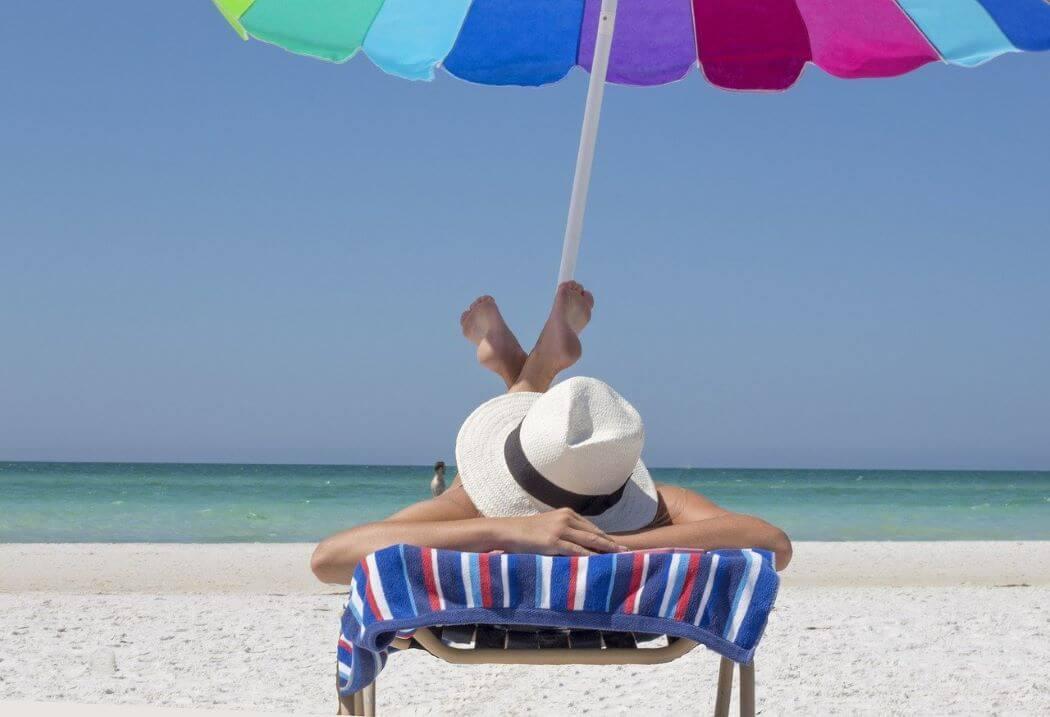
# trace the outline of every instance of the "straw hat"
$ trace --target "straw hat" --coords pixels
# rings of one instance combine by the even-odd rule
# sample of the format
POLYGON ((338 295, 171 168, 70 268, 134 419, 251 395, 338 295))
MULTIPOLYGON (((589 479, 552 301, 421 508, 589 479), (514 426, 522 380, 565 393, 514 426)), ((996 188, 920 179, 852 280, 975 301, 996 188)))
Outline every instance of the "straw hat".
POLYGON ((523 517, 567 506, 608 532, 626 532, 647 527, 657 514, 657 490, 640 456, 644 442, 643 422, 634 407, 603 381, 576 376, 542 394, 525 392, 501 395, 481 405, 466 419, 458 434, 456 447, 457 467, 464 488, 478 510, 486 517, 523 517))

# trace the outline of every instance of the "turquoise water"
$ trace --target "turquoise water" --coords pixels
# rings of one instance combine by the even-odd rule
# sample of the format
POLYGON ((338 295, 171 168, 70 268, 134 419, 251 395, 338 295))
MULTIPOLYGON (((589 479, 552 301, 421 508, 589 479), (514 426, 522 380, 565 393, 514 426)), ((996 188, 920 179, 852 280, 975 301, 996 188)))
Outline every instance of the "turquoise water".
MULTIPOLYGON (((146 464, 0 463, 0 542, 266 542, 311 541, 342 528, 386 516, 403 505, 429 496, 430 467, 146 464)), ((658 481, 685 486, 701 492, 729 509, 756 514, 783 527, 795 540, 961 540, 1050 539, 1050 472, 928 472, 922 471, 657 469, 652 472, 658 481)))

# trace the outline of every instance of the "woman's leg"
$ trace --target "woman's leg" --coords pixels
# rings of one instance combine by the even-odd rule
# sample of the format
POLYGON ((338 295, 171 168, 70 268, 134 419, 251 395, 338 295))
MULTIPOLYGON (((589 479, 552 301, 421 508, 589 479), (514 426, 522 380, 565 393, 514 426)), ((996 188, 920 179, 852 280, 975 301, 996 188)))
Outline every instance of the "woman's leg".
POLYGON ((581 356, 582 348, 578 335, 588 323, 594 306, 594 297, 577 282, 566 282, 558 287, 554 303, 546 324, 531 354, 526 356, 515 336, 505 322, 493 298, 487 295, 478 298, 461 316, 461 325, 464 335, 476 346, 479 363, 501 376, 510 392, 526 391, 545 392, 559 373, 574 364, 581 356))
POLYGON ((594 304, 593 295, 577 282, 571 281, 559 285, 549 317, 534 348, 525 361, 515 382, 509 388, 509 392, 546 392, 557 375, 577 362, 583 353, 579 335, 590 319, 594 304))
POLYGON ((480 364, 499 375, 504 381, 508 389, 515 383, 526 360, 526 355, 516 338, 505 322, 492 296, 485 295, 474 301, 461 317, 461 325, 464 336, 477 347, 477 357, 480 364))

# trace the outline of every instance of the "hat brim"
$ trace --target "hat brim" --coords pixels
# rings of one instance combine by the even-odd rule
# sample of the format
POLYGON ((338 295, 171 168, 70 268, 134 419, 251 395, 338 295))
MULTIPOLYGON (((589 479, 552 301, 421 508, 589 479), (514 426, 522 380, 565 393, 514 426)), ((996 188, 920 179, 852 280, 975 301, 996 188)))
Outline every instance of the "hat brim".
MULTIPOLYGON (((457 436, 456 447, 457 468, 463 487, 479 512, 486 517, 526 517, 554 509, 529 495, 515 480, 506 464, 504 446, 509 435, 521 422, 530 408, 542 394, 527 392, 500 395, 479 406, 464 422, 457 436)), ((585 517, 605 532, 629 532, 644 528, 651 524, 657 514, 658 498, 656 486, 643 462, 639 460, 619 501, 603 513, 585 517)))

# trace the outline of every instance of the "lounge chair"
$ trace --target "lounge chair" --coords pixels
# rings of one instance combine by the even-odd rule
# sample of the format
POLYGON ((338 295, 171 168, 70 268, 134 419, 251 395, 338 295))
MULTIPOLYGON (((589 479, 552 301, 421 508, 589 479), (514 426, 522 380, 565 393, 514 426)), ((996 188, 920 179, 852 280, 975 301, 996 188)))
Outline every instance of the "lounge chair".
MULTIPOLYGON (((651 665, 671 662, 692 651, 699 643, 683 638, 667 638, 667 644, 659 647, 643 647, 632 633, 598 632, 577 637, 578 631, 505 630, 495 626, 456 626, 458 634, 442 640, 442 628, 421 628, 410 638, 397 638, 391 646, 398 650, 421 649, 450 664, 588 665, 613 665, 622 664, 651 665), (472 631, 474 647, 456 647, 449 643, 462 642, 472 631), (532 634, 536 640, 521 637, 532 634)), ((339 715, 375 716, 376 680, 366 687, 348 695, 338 694, 339 715)), ((714 715, 718 717, 728 717, 736 662, 721 656, 714 715)), ((741 717, 755 717, 754 662, 740 665, 739 709, 741 717)))
POLYGON ((674 661, 701 644, 721 654, 715 716, 728 716, 736 664, 740 665, 740 716, 751 717, 755 714, 754 655, 779 585, 770 553, 758 550, 692 551, 649 551, 578 558, 488 553, 476 554, 399 545, 370 554, 357 569, 345 609, 337 654, 338 714, 375 715, 376 678, 392 652, 419 648, 452 664, 568 665, 659 664, 674 661))

